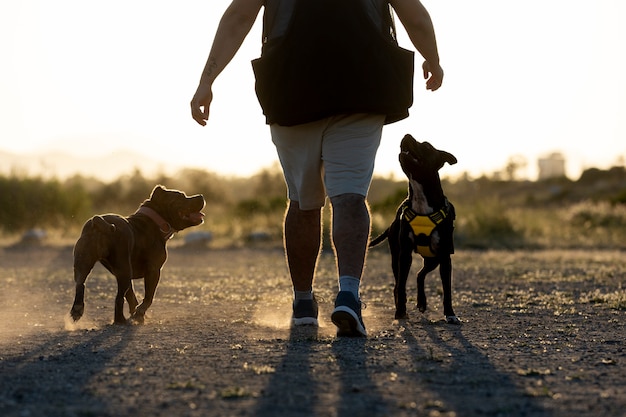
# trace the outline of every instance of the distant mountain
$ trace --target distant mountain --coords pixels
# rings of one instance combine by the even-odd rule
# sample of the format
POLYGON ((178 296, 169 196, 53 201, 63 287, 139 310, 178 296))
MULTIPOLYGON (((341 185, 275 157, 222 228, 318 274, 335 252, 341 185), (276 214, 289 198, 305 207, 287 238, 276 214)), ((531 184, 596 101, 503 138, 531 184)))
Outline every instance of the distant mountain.
POLYGON ((117 151, 107 155, 92 157, 81 157, 58 151, 17 154, 0 150, 0 174, 6 175, 13 173, 22 176, 42 176, 48 178, 54 177, 62 179, 78 174, 94 177, 107 181, 117 178, 123 174, 129 173, 138 168, 144 175, 150 175, 160 172, 170 172, 179 168, 166 163, 154 160, 137 153, 129 151, 117 151))

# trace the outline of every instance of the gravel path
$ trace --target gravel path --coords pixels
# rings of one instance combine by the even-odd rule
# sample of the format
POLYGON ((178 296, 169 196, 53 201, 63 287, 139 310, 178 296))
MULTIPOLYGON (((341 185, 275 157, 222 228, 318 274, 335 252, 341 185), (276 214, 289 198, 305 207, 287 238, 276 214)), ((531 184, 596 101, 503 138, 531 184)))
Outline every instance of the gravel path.
MULTIPOLYGON (((367 306, 363 316, 370 335, 367 339, 336 339, 329 317, 336 289, 332 256, 322 256, 315 288, 320 298, 320 328, 289 329, 291 293, 281 249, 195 250, 172 248, 154 303, 143 326, 112 326, 115 279, 98 266, 87 281, 86 316, 75 325, 66 321, 73 296, 71 247, 4 248, 0 250, 0 415, 8 417, 49 416, 517 416, 626 416, 625 330, 626 292, 626 256, 619 252, 550 251, 546 252, 458 252, 453 258, 455 273, 453 300, 463 326, 453 326, 443 323, 439 279, 432 273, 426 282, 430 309, 424 316, 410 307, 410 320, 393 321, 392 277, 385 249, 371 252, 361 293, 367 306)), ((415 282, 409 283, 410 305, 415 304, 415 282)))

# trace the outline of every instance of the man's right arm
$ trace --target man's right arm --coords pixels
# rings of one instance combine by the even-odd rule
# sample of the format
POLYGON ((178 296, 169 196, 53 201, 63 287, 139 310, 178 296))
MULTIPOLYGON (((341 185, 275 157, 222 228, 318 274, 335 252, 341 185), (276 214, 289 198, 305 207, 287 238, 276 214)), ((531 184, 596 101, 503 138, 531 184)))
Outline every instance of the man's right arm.
POLYGON ((192 117, 201 125, 205 125, 209 115, 209 107, 212 100, 211 86, 217 77, 232 59, 238 50, 252 27, 265 0, 233 0, 221 18, 218 28, 196 92, 191 102, 192 117))
POLYGON ((425 60, 423 66, 424 78, 427 79, 426 88, 433 91, 437 90, 441 86, 443 79, 443 70, 439 63, 439 57, 436 39, 432 21, 428 12, 419 0, 390 0, 390 3, 406 30, 412 43, 425 60))

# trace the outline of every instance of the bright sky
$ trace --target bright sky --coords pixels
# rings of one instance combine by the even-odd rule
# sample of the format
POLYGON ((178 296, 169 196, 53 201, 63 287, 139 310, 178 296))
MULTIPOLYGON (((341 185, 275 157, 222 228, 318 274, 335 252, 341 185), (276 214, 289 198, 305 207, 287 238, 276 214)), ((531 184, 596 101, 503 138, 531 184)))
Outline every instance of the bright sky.
MULTIPOLYGON (((214 86, 214 100, 208 127, 202 128, 191 119, 188 105, 205 62, 217 24, 229 0, 185 0, 178 2, 158 2, 150 0, 24 0, 0 2, 0 149, 13 152, 64 150, 77 155, 104 155, 120 149, 133 150, 177 166, 194 166, 225 174, 249 175, 277 160, 256 96, 250 61, 260 55, 260 18, 238 53, 214 86)), ((522 155, 529 159, 529 176, 534 176, 537 157, 559 150, 566 156, 568 173, 576 179, 582 167, 609 167, 626 153, 626 0, 446 0, 423 0, 434 21, 445 76, 443 88, 434 93, 426 91, 419 71, 415 80, 415 101, 409 119, 385 127, 376 167, 377 174, 400 173, 397 161, 399 141, 406 132, 455 154, 460 163, 443 169, 442 174, 490 172, 502 168, 511 155, 522 155)), ((413 48, 398 21, 401 47, 413 48)))

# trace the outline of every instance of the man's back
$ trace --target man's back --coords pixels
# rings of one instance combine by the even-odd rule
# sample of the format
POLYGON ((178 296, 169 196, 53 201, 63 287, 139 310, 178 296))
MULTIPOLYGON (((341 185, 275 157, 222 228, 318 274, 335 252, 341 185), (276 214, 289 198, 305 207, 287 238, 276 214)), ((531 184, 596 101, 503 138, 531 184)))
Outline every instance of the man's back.
MULTIPOLYGON (((336 1, 308 1, 309 4, 325 11, 323 18, 330 17, 333 13, 334 7, 343 5, 352 10, 361 9, 367 14, 373 24, 377 26, 381 34, 388 34, 393 37, 396 36, 388 0, 346 0, 336 1)), ((307 3, 307 1, 289 0, 265 0, 263 39, 264 43, 272 42, 285 34, 288 29, 297 3, 307 3)))
POLYGON ((336 0, 294 1, 268 0, 265 18, 263 55, 260 59, 253 61, 257 83, 257 94, 264 110, 268 123, 276 123, 286 126, 304 123, 335 115, 359 113, 384 114, 388 123, 405 118, 412 103, 413 53, 399 48, 394 37, 392 20, 387 2, 379 0, 336 0))

